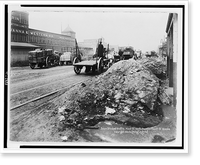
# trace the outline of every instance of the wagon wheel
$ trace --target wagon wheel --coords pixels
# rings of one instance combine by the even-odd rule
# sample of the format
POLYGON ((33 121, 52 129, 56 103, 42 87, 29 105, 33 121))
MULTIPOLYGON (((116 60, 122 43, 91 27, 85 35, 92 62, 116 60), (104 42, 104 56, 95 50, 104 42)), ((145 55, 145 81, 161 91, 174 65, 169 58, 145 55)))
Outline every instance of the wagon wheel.
POLYGON ((104 66, 103 59, 101 57, 98 61, 97 66, 98 73, 102 73, 104 68, 104 66))
POLYGON ((47 68, 51 66, 51 60, 50 62, 49 57, 47 57, 46 60, 46 66, 47 68))
POLYGON ((29 63, 31 64, 29 64, 31 69, 34 69, 35 68, 35 64, 29 63))
MULTIPOLYGON (((80 74, 82 68, 79 66, 74 66, 74 70, 76 74, 80 74)), ((76 57, 73 62, 73 64, 80 62, 80 60, 76 57)))

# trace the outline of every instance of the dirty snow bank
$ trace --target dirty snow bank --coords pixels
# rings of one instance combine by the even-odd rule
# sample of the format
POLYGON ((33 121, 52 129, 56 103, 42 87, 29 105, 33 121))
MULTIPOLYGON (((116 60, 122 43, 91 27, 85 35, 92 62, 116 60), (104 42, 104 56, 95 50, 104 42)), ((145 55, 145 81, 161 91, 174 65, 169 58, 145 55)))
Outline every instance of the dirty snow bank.
POLYGON ((139 62, 139 63, 148 69, 152 71, 152 73, 153 73, 160 79, 164 79, 162 80, 166 79, 167 75, 166 76, 167 68, 167 62, 161 58, 155 57, 151 57, 153 58, 143 58, 137 61, 139 62))
POLYGON ((66 104, 62 107, 63 109, 58 113, 61 125, 64 127, 68 127, 70 126, 79 129, 91 128, 101 121, 110 120, 114 121, 118 123, 125 124, 137 127, 149 127, 154 126, 158 124, 162 121, 163 114, 158 102, 159 87, 159 80, 153 73, 153 72, 146 67, 143 66, 143 64, 132 59, 124 61, 120 61, 116 63, 103 74, 93 79, 78 86, 72 90, 68 92, 66 104))

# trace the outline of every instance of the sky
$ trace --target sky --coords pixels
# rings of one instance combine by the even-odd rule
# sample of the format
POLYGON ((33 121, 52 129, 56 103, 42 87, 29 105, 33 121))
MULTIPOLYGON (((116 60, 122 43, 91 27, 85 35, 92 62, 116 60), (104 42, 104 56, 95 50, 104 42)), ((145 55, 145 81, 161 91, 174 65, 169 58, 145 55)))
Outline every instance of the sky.
POLYGON ((91 10, 75 10, 65 11, 67 10, 51 11, 48 10, 44 11, 28 11, 29 15, 29 27, 35 29, 42 30, 55 33, 61 33, 61 30, 64 30, 68 25, 74 31, 76 32, 76 38, 78 42, 82 42, 85 39, 96 39, 102 37, 106 40, 104 41, 111 45, 126 46, 131 46, 137 50, 141 50, 144 52, 153 50, 157 51, 160 42, 166 35, 165 31, 168 17, 168 13, 166 12, 135 11, 115 10, 108 9, 104 10, 91 10))

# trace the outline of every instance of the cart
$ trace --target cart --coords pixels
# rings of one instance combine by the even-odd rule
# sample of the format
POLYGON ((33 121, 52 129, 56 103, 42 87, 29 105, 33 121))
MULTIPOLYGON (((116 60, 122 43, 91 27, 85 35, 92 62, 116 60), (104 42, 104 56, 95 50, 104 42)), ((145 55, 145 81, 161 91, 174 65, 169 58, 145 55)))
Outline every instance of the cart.
POLYGON ((65 64, 67 65, 68 64, 72 64, 73 62, 73 57, 71 52, 64 52, 63 55, 60 56, 60 64, 61 66, 65 64))
POLYGON ((85 68, 85 73, 92 71, 92 73, 102 73, 106 67, 109 68, 111 66, 112 60, 108 58, 108 54, 109 46, 108 44, 107 50, 106 52, 106 48, 103 47, 102 43, 102 39, 101 37, 98 41, 95 55, 94 55, 92 60, 83 61, 82 62, 80 58, 76 57, 75 57, 73 61, 74 71, 76 74, 80 74, 81 71, 84 66, 85 68), (107 53, 107 57, 106 55, 107 53))
POLYGON ((73 62, 74 70, 74 71, 76 74, 80 74, 83 67, 85 67, 85 73, 90 73, 88 72, 92 71, 92 73, 99 73, 99 74, 103 72, 105 68, 109 68, 111 66, 110 63, 110 59, 104 58, 100 57, 102 58, 97 58, 93 60, 85 61, 80 61, 79 58, 76 57, 73 62))

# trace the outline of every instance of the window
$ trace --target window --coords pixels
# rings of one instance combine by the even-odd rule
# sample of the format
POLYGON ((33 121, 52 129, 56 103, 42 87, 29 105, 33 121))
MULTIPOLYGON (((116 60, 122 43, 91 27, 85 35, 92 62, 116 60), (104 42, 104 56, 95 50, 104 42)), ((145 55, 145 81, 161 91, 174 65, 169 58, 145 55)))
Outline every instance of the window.
POLYGON ((17 41, 20 41, 20 37, 18 33, 17 36, 17 41))
POLYGON ((16 41, 19 41, 19 37, 17 33, 16 36, 16 41))
POLYGON ((11 42, 14 41, 14 35, 11 35, 11 42))
POLYGON ((18 35, 16 34, 15 42, 16 41, 18 41, 18 35))
POLYGON ((18 40, 17 39, 16 34, 13 35, 14 41, 18 40))

